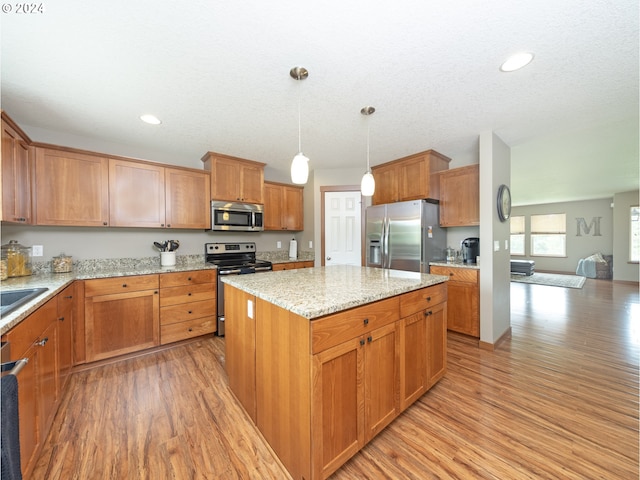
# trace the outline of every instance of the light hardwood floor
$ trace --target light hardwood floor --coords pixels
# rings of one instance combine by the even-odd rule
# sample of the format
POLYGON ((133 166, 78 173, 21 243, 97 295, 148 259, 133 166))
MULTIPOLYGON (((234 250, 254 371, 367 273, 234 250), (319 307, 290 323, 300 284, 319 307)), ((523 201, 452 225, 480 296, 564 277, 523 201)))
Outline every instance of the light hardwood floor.
MULTIPOLYGON (((637 286, 589 279, 582 290, 511 283, 512 335, 493 352, 480 350, 462 336, 449 335, 448 373, 441 381, 330 478, 335 479, 542 479, 638 479, 640 310, 637 286)), ((289 479, 228 389, 224 366, 224 339, 209 338, 188 345, 74 374, 33 475, 37 479, 289 479)))

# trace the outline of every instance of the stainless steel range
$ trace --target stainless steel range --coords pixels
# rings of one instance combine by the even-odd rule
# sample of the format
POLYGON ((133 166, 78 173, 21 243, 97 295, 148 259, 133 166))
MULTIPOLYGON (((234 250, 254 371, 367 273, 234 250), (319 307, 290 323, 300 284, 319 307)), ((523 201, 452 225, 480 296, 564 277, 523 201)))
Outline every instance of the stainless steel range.
POLYGON ((224 336, 225 331, 224 320, 225 322, 224 305, 224 284, 222 281, 222 276, 229 275, 250 274, 272 270, 272 263, 268 261, 256 260, 256 246, 254 242, 242 242, 238 243, 205 243, 205 262, 216 265, 218 269, 217 292, 217 335, 224 336))

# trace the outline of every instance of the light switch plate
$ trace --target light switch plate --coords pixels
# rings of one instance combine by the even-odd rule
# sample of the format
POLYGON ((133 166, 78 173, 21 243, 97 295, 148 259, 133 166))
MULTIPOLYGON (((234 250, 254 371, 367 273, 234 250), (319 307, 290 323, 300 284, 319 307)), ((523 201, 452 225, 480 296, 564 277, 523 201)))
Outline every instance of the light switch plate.
POLYGON ((281 241, 277 241, 277 247, 278 249, 282 248, 282 243, 281 241))
POLYGON ((494 243, 494 251, 496 252, 500 251, 500 244, 499 240, 495 240, 494 243))
POLYGON ((505 240, 504 244, 505 246, 505 250, 509 250, 509 240, 505 240))
POLYGON ((310 240, 309 243, 309 248, 312 249, 313 247, 313 241, 310 240))

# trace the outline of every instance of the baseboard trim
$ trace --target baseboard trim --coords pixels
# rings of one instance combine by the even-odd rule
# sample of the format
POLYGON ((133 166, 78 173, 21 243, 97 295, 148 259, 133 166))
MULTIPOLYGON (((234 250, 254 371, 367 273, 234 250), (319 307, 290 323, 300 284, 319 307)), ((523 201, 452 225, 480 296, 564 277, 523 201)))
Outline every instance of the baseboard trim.
POLYGON ((478 344, 479 349, 490 351, 494 351, 502 342, 511 337, 512 331, 511 326, 493 343, 485 342, 480 340, 478 344))

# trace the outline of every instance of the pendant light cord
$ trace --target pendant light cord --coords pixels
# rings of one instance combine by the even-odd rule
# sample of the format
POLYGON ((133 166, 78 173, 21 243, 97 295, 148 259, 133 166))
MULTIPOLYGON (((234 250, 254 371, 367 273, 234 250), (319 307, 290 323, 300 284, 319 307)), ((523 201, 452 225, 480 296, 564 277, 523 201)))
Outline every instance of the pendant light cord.
POLYGON ((369 147, 370 139, 370 123, 368 119, 367 120, 367 168, 367 173, 371 172, 370 171, 370 165, 369 161, 370 153, 370 145, 369 147))
POLYGON ((299 142, 299 150, 298 148, 299 153, 302 153, 301 144, 301 84, 300 77, 298 77, 299 86, 298 89, 298 120, 299 142))

